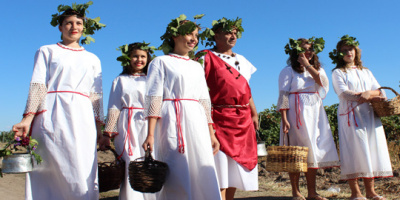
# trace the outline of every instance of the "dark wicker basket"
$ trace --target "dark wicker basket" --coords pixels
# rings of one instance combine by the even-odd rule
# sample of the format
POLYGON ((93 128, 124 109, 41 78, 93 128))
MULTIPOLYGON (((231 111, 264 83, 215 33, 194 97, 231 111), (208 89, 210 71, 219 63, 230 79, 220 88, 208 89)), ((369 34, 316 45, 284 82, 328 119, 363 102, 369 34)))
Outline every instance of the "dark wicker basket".
POLYGON ((166 179, 168 171, 168 166, 166 163, 159 161, 153 159, 151 155, 150 150, 148 149, 144 158, 144 161, 136 161, 139 159, 143 159, 143 157, 136 159, 135 161, 131 161, 129 165, 129 181, 131 186, 134 190, 146 193, 154 193, 160 191, 166 179))
POLYGON ((98 163, 98 173, 99 191, 101 192, 105 192, 111 190, 119 189, 121 184, 124 179, 125 175, 125 161, 122 159, 118 159, 118 155, 115 151, 114 149, 110 149, 113 153, 116 159, 112 162, 106 162, 98 163))
POLYGON ((397 96, 392 99, 384 101, 375 102, 371 102, 371 104, 373 108, 374 111, 378 117, 383 117, 387 116, 396 115, 400 114, 400 96, 396 91, 389 87, 381 87, 378 89, 389 89, 397 96))

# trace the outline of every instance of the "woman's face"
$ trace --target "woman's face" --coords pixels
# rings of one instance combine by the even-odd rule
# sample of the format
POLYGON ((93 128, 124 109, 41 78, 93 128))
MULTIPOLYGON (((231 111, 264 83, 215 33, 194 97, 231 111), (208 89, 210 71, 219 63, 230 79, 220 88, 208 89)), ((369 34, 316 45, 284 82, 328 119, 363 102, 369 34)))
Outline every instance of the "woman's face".
POLYGON ((143 50, 138 49, 134 49, 136 50, 133 50, 130 63, 132 68, 135 73, 138 73, 143 72, 143 68, 147 65, 147 52, 143 50))
POLYGON ((354 63, 356 52, 354 47, 353 46, 349 46, 345 45, 341 47, 340 52, 343 53, 344 56, 343 59, 346 63, 354 63))
POLYGON ((198 29, 196 28, 193 32, 183 36, 181 35, 174 37, 173 38, 175 45, 174 52, 182 52, 180 53, 184 55, 182 56, 187 56, 188 52, 193 50, 196 46, 198 42, 198 29))
POLYGON ((66 18, 65 18, 61 25, 60 24, 59 29, 62 34, 62 38, 64 42, 79 42, 83 32, 83 20, 74 16, 70 16, 66 18))
POLYGON ((314 54, 314 52, 311 44, 303 43, 300 46, 305 50, 304 54, 306 58, 310 61, 312 58, 314 54))

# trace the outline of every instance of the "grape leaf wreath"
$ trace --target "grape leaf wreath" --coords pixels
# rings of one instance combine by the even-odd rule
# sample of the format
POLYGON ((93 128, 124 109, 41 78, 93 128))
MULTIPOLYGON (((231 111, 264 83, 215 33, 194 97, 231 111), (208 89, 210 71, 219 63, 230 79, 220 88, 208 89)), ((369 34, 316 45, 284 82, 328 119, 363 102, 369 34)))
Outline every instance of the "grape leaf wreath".
POLYGON ((95 32, 96 31, 101 29, 102 28, 106 27, 106 25, 99 22, 101 17, 97 17, 93 19, 86 17, 86 13, 90 12, 87 10, 89 6, 93 4, 93 3, 94 2, 90 1, 84 4, 78 4, 74 3, 73 2, 72 7, 67 5, 59 5, 57 9, 58 13, 52 15, 52 19, 50 23, 53 27, 55 27, 60 24, 59 18, 60 20, 61 13, 69 9, 71 9, 79 13, 83 16, 85 16, 84 24, 84 28, 82 36, 85 38, 81 40, 81 44, 90 44, 91 42, 95 42, 95 39, 90 36, 94 34, 95 32))
POLYGON ((238 39, 241 38, 242 34, 243 31, 244 33, 244 30, 241 24, 242 24, 242 19, 238 17, 234 20, 229 20, 224 17, 221 19, 217 20, 213 20, 211 29, 207 29, 203 32, 206 32, 205 36, 207 36, 207 41, 205 45, 206 47, 209 46, 214 46, 215 41, 213 36, 214 36, 216 31, 228 32, 232 32, 233 30, 237 30, 237 35, 236 35, 238 39))
MULTIPOLYGON (((130 64, 131 59, 130 56, 132 49, 130 51, 128 43, 127 45, 126 43, 125 45, 123 45, 116 49, 119 51, 121 51, 122 55, 118 57, 117 56, 117 61, 120 61, 122 66, 129 66, 130 64)), ((152 46, 148 46, 150 45, 150 43, 146 43, 144 40, 143 43, 136 43, 136 47, 137 47, 142 50, 147 51, 149 52, 152 57, 156 57, 154 55, 154 50, 156 50, 156 47, 152 46)))
MULTIPOLYGON (((332 52, 329 52, 329 56, 332 60, 333 65, 334 64, 338 64, 339 60, 343 58, 344 54, 343 53, 338 51, 337 49, 333 49, 332 52)), ((345 41, 345 43, 346 45, 355 47, 359 46, 359 42, 358 41, 357 42, 355 37, 352 37, 348 35, 345 35, 341 37, 341 41, 345 41)))
MULTIPOLYGON (((304 53, 305 51, 301 46, 302 41, 296 40, 292 38, 289 38, 289 43, 286 44, 284 48, 285 48, 285 53, 290 55, 295 54, 297 55, 301 53, 304 53)), ((325 42, 323 38, 318 38, 312 37, 308 39, 309 43, 313 44, 312 45, 313 50, 315 54, 322 52, 325 46, 325 42)))

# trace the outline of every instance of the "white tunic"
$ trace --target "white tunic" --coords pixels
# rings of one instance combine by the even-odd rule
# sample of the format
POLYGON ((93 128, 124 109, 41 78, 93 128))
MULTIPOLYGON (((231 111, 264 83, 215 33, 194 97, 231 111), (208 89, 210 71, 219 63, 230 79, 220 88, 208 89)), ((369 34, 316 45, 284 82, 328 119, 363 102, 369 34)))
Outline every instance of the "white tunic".
MULTIPOLYGON (((219 151, 214 158, 218 176, 218 180, 221 188, 227 188, 232 187, 240 189, 245 191, 258 190, 258 164, 253 170, 249 170, 245 168, 223 152, 219 151)), ((233 67, 249 82, 252 74, 257 70, 245 57, 241 55, 236 53, 234 57, 228 55, 222 54, 212 51, 216 55, 231 66, 233 67)))
POLYGON ((105 132, 110 133, 117 134, 114 139, 115 148, 118 155, 122 154, 122 158, 125 162, 125 178, 121 185, 119 199, 126 200, 131 199, 140 200, 147 199, 145 200, 155 199, 155 194, 146 194, 133 190, 129 182, 129 163, 132 161, 145 155, 143 148, 141 146, 146 138, 147 134, 147 121, 144 117, 144 106, 146 83, 146 76, 143 72, 139 74, 129 75, 121 75, 114 79, 110 93, 108 107, 107 122, 105 132))
POLYGON ((34 68, 26 113, 42 113, 35 116, 32 126, 32 137, 38 140, 39 145, 36 151, 44 159, 40 165, 35 166, 33 171, 27 174, 26 181, 26 199, 43 200, 97 200, 99 196, 97 177, 97 168, 96 133, 94 109, 97 110, 96 120, 102 120, 102 81, 100 60, 93 54, 86 51, 82 48, 76 49, 69 48, 60 44, 42 46, 36 53, 34 68), (38 100, 38 86, 44 86, 45 90, 40 108, 36 110, 31 108, 38 100), (98 97, 93 106, 90 99, 93 95, 98 97))
POLYGON ((146 101, 145 112, 147 116, 159 117, 155 130, 155 151, 156 159, 166 162, 169 167, 169 173, 162 190, 160 191, 157 199, 162 200, 168 199, 169 200, 217 200, 221 198, 216 174, 208 125, 210 121, 210 101, 207 86, 204 76, 204 72, 199 63, 188 58, 179 56, 171 53, 170 55, 160 56, 154 59, 149 65, 148 78, 146 93, 146 101), (178 127, 181 127, 184 147, 184 154, 178 151, 180 137, 178 133, 178 127), (175 101, 166 99, 180 99, 175 101))
POLYGON ((334 70, 332 74, 332 80, 335 91, 339 97, 340 101, 338 109, 338 115, 339 137, 341 165, 341 179, 346 179, 383 177, 392 176, 392 169, 383 127, 379 117, 375 116, 373 109, 369 103, 364 103, 358 106, 359 102, 349 101, 343 98, 342 92, 349 90, 357 93, 372 90, 377 90, 380 86, 371 72, 367 69, 362 70, 350 68, 345 72, 339 69, 334 70))
MULTIPOLYGON (((321 98, 325 98, 329 88, 329 81, 323 68, 319 68, 319 76, 323 86, 317 84, 308 71, 301 73, 294 71, 291 66, 286 66, 281 72, 279 76, 279 86, 280 96, 278 101, 277 110, 287 110, 287 117, 290 127, 288 134, 291 146, 305 146, 309 148, 308 155, 308 168, 325 168, 339 166, 339 160, 337 152, 330 128, 329 122, 323 106, 321 98)), ((281 125, 280 134, 280 145, 283 145, 283 130, 281 125)), ((287 145, 287 140, 285 137, 285 145, 287 145)))

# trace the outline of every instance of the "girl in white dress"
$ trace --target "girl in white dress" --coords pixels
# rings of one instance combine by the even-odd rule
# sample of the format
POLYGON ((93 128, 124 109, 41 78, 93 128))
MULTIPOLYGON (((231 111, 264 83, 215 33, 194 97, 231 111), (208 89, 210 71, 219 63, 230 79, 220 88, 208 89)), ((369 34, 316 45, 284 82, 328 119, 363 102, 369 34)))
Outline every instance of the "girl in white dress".
POLYGON ((102 80, 100 60, 93 54, 87 51, 78 44, 84 30, 85 17, 82 13, 72 9, 68 9, 58 19, 59 29, 62 34, 62 42, 56 44, 43 46, 36 52, 34 67, 27 104, 22 121, 14 126, 15 136, 25 137, 31 125, 31 136, 40 143, 36 151, 44 160, 41 164, 34 167, 33 171, 26 175, 26 199, 43 200, 97 200, 99 196, 97 177, 96 140, 101 134, 100 127, 103 123, 102 91, 102 80))
POLYGON ((110 93, 109 99, 106 128, 103 135, 108 138, 107 141, 108 146, 111 138, 114 138, 114 145, 119 156, 124 160, 126 165, 125 170, 125 178, 122 182, 119 195, 119 199, 124 200, 132 199, 139 200, 145 200, 155 199, 155 194, 146 194, 133 190, 129 182, 129 163, 140 157, 144 156, 144 151, 140 146, 144 141, 147 135, 147 122, 144 117, 144 105, 147 74, 147 69, 150 62, 153 51, 148 45, 148 43, 133 43, 133 44, 122 46, 121 49, 123 55, 116 59, 122 62, 123 69, 122 73, 114 79, 110 93))
POLYGON ((384 93, 379 90, 379 84, 369 69, 363 67, 361 60, 361 51, 355 38, 346 35, 339 41, 335 50, 329 55, 337 65, 332 74, 332 78, 334 89, 340 100, 338 111, 339 141, 340 147, 341 169, 341 179, 348 180, 352 192, 351 199, 365 199, 361 193, 358 184, 358 179, 363 178, 366 191, 366 196, 374 200, 383 200, 385 198, 377 194, 374 189, 374 177, 387 177, 392 176, 392 169, 383 127, 379 117, 375 116, 373 109, 369 102, 374 101, 380 101, 385 99, 384 93))
POLYGON ((216 173, 213 155, 219 150, 219 144, 214 134, 210 112, 211 105, 203 69, 199 63, 189 58, 189 52, 193 50, 198 42, 198 28, 195 23, 184 19, 179 21, 176 19, 168 25, 162 48, 168 46, 172 50, 168 55, 160 56, 154 59, 149 66, 146 94, 145 114, 148 119, 149 126, 147 139, 143 144, 143 149, 155 150, 156 159, 166 162, 170 168, 164 185, 157 198, 161 200, 217 200, 221 199, 216 173), (174 31, 171 26, 178 30, 174 35, 169 31, 174 31))
MULTIPOLYGON (((330 128, 329 122, 322 103, 322 99, 325 98, 329 88, 329 81, 324 70, 321 65, 315 51, 316 44, 306 39, 298 39, 297 42, 301 48, 306 51, 300 54, 295 48, 289 51, 290 56, 288 60, 289 65, 282 70, 279 77, 279 90, 280 94, 277 106, 277 110, 281 112, 282 118, 280 136, 281 146, 283 143, 284 132, 290 139, 290 146, 305 146, 309 148, 308 155, 308 172, 305 173, 307 181, 308 199, 327 200, 316 193, 316 173, 318 168, 325 168, 334 167, 339 165, 339 161, 337 152, 330 128)), ((301 194, 299 188, 299 181, 300 173, 289 173, 291 182, 293 199, 300 200, 306 199, 301 194)), ((287 145, 287 136, 285 139, 285 145, 287 145)))

